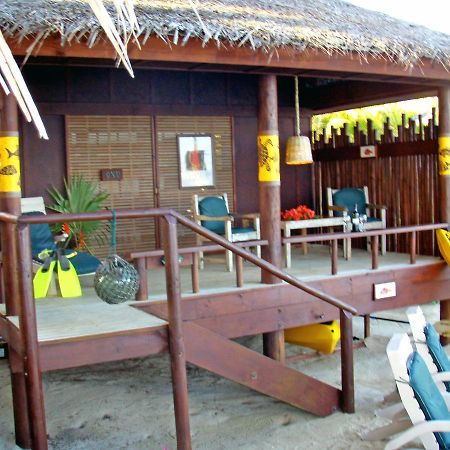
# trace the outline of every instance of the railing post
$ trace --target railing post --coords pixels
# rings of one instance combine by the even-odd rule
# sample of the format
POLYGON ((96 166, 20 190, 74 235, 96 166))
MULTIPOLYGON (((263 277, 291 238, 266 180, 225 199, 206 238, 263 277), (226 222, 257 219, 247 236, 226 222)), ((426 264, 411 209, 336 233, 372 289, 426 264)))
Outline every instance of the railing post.
POLYGON ((138 272, 139 278, 139 288, 135 298, 138 300, 148 300, 148 282, 146 264, 146 258, 144 257, 142 258, 138 258, 136 262, 136 268, 138 272))
POLYGON ((365 339, 369 337, 370 337, 371 332, 370 325, 370 314, 367 314, 363 316, 364 320, 364 337, 365 339))
POLYGON ((236 256, 236 283, 237 287, 242 287, 243 285, 243 259, 241 256, 237 255, 236 256))
POLYGON ((42 379, 40 370, 39 351, 35 306, 32 288, 32 263, 31 246, 28 225, 19 225, 18 230, 18 261, 20 276, 20 294, 21 305, 19 318, 20 332, 24 348, 24 358, 25 380, 27 393, 30 423, 32 446, 33 450, 44 450, 48 449, 43 392, 42 379))
POLYGON ((351 313, 341 310, 340 311, 341 346, 341 367, 342 389, 342 410, 347 413, 355 413, 354 384, 353 350, 353 340, 352 317, 351 313))
POLYGON ((200 292, 199 271, 199 255, 196 251, 192 253, 191 276, 193 293, 198 293, 200 292))
POLYGON ((378 255, 379 235, 375 235, 371 237, 371 251, 372 265, 372 269, 374 270, 378 269, 379 265, 379 257, 378 259, 379 253, 378 255))
POLYGON ((331 242, 331 273, 332 275, 336 275, 338 270, 337 268, 338 262, 338 243, 337 239, 333 239, 331 242))
POLYGON ((417 246, 417 234, 416 232, 412 232, 410 238, 410 264, 416 264, 417 246))
POLYGON ((177 443, 178 450, 192 450, 190 430, 187 381, 185 348, 184 344, 181 302, 180 275, 178 256, 177 229, 177 222, 174 217, 167 215, 160 221, 162 230, 164 254, 165 258, 166 278, 166 285, 168 304, 169 330, 169 343, 174 402, 177 443))

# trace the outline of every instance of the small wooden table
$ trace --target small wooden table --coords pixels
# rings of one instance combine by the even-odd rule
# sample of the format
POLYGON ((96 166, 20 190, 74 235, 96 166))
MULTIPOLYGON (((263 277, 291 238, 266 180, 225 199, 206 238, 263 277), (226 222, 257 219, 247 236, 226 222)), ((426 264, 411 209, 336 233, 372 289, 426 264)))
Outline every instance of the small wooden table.
MULTIPOLYGON (((343 217, 330 217, 326 218, 322 218, 293 221, 281 221, 281 227, 284 237, 291 237, 291 230, 301 229, 302 235, 307 235, 307 229, 311 228, 330 227, 341 226, 344 232, 345 230, 345 225, 343 217)), ((290 269, 291 266, 291 243, 286 242, 284 246, 285 266, 290 269)), ((308 250, 306 242, 302 243, 303 253, 307 254, 308 250)))

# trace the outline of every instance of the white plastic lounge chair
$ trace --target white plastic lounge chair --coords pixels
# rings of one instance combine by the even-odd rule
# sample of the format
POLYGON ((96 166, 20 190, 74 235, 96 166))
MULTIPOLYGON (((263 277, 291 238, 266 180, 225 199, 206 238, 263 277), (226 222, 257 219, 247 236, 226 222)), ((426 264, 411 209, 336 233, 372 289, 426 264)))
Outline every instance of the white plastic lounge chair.
MULTIPOLYGON (((414 306, 408 308, 406 312, 410 325, 416 350, 417 350, 425 362, 439 390, 445 393, 450 392, 450 362, 446 354, 439 341, 439 336, 432 325, 427 322, 420 306, 414 306)), ((398 403, 390 406, 377 412, 378 415, 392 421, 392 423, 373 430, 363 433, 362 438, 368 441, 382 440, 400 431, 406 427, 408 423, 406 412, 402 404, 398 403)))
POLYGON ((438 386, 443 392, 450 391, 450 362, 445 351, 442 347, 439 340, 439 335, 431 324, 427 323, 424 315, 420 306, 414 306, 408 308, 406 312, 410 325, 416 348, 418 352, 424 360, 438 386))
POLYGON ((413 350, 407 333, 393 335, 387 347, 387 354, 401 399, 413 426, 390 441, 386 446, 385 450, 395 450, 419 437, 426 450, 450 449, 450 414, 446 400, 432 378, 426 364, 418 352, 413 350))

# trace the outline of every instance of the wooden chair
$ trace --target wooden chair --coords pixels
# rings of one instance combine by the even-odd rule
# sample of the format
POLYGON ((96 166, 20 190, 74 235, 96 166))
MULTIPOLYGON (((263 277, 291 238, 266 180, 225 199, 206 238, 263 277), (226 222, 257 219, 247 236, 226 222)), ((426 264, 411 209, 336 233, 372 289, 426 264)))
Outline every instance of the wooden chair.
POLYGON ((392 337, 387 347, 387 354, 403 405, 412 423, 411 427, 390 441, 386 444, 385 450, 395 450, 420 437, 425 450, 436 450, 450 447, 450 413, 448 409, 449 403, 448 396, 444 397, 432 378, 426 364, 418 352, 414 352, 408 337, 407 333, 398 333, 392 337))
MULTIPOLYGON (((241 214, 230 213, 227 195, 228 194, 224 193, 219 195, 200 196, 196 194, 193 197, 193 218, 196 223, 224 237, 231 242, 239 242, 260 239, 260 217, 259 213, 241 214), (235 226, 235 222, 238 218, 242 220, 242 227, 235 226)), ((228 272, 233 270, 233 255, 231 251, 226 250, 226 263, 228 272)), ((205 241, 209 240, 197 234, 197 245, 201 245, 205 241)), ((201 268, 203 266, 203 253, 199 252, 201 268)), ((260 257, 260 246, 256 246, 256 253, 260 257)))
MULTIPOLYGON (((330 217, 342 216, 346 213, 350 216, 354 210, 356 203, 359 214, 367 214, 367 222, 365 225, 365 230, 386 229, 386 207, 382 205, 372 204, 369 201, 368 186, 364 186, 361 188, 353 188, 351 187, 339 189, 327 187, 327 192, 328 212, 330 217), (379 218, 375 215, 371 215, 372 210, 375 214, 377 210, 379 218)), ((381 242, 381 253, 383 256, 386 252, 386 236, 382 235, 380 240, 381 242)), ((348 238, 345 251, 349 259, 351 255, 351 239, 348 238)), ((370 242, 367 243, 368 249, 370 248, 370 242)))

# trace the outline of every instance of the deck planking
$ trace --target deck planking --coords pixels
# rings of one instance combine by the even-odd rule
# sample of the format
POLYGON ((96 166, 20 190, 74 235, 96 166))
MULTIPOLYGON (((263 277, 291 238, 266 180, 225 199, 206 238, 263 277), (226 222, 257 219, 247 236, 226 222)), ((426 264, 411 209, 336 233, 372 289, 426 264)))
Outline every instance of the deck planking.
MULTIPOLYGON (((114 336, 142 332, 150 332, 166 326, 167 322, 130 306, 126 304, 111 305, 92 297, 81 297, 79 298, 54 298, 37 300, 36 305, 38 337, 39 343, 52 343, 71 340, 87 339, 91 337, 114 336)), ((19 320, 17 316, 10 316, 9 321, 18 328, 19 320)))

